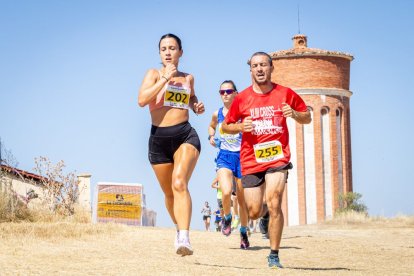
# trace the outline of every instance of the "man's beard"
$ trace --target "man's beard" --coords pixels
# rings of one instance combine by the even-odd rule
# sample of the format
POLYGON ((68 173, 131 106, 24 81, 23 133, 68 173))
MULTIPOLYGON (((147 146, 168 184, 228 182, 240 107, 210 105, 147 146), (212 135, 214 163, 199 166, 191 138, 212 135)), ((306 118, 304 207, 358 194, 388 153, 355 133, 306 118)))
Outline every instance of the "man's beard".
POLYGON ((263 79, 259 80, 258 78, 255 78, 256 83, 260 85, 265 84, 269 81, 267 79, 263 79))

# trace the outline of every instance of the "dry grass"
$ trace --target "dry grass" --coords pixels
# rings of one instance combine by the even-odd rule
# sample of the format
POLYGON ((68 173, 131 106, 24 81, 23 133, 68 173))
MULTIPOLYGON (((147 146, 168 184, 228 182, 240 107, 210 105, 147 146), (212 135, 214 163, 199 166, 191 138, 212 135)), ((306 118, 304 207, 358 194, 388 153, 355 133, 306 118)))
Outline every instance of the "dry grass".
POLYGON ((92 235, 97 235, 101 234, 108 235, 124 231, 127 226, 116 224, 109 224, 105 225, 99 224, 91 224, 67 222, 38 222, 34 223, 28 222, 22 222, 18 223, 0 223, 0 239, 6 240, 10 238, 10 240, 23 238, 25 239, 56 240, 64 238, 67 239, 77 239, 86 237, 92 235))
POLYGON ((91 217, 90 213, 85 211, 77 206, 74 207, 75 211, 73 215, 70 216, 64 215, 54 212, 53 213, 45 202, 37 202, 34 206, 31 202, 27 205, 17 198, 9 193, 0 192, 0 223, 5 222, 62 222, 60 221, 73 222, 86 223, 91 222, 90 216, 91 217))
POLYGON ((38 222, 60 222, 65 221, 63 222, 82 223, 90 223, 91 221, 91 214, 88 212, 78 207, 75 207, 75 212, 74 214, 70 216, 58 214, 51 212, 47 207, 43 206, 35 206, 37 207, 31 209, 32 217, 33 217, 33 221, 38 222))
POLYGON ((393 218, 377 217, 370 217, 363 213, 350 211, 351 212, 340 213, 335 215, 334 219, 326 221, 324 224, 329 225, 343 225, 341 226, 348 225, 350 226, 355 225, 362 225, 364 226, 373 225, 385 227, 414 227, 414 216, 399 215, 393 218))
POLYGON ((120 224, 91 224, 90 213, 87 212, 80 209, 76 210, 75 214, 71 216, 56 215, 45 209, 38 208, 31 211, 31 213, 36 222, 24 221, 5 223, 0 223, 0 238, 7 239, 20 238, 18 237, 29 238, 51 239, 68 238, 81 238, 89 235, 106 234, 110 234, 122 231, 128 227, 120 224))
MULTIPOLYGON (((0 222, 18 221, 21 220, 33 221, 33 214, 29 208, 15 197, 11 196, 9 193, 5 192, 0 189, 0 222)), ((0 187, 1 189, 1 184, 0 187)))
MULTIPOLYGON (((191 231, 191 239, 195 251, 194 255, 182 258, 175 254, 173 248, 174 230, 162 228, 132 227, 110 224, 96 225, 66 221, 65 222, 19 223, 0 223, 0 275, 253 275, 269 275, 274 272, 267 268, 266 256, 269 251, 268 240, 262 240, 260 234, 253 234, 250 238, 252 247, 248 250, 240 250, 238 233, 233 233, 229 238, 214 232, 191 231)), ((377 218, 364 220, 354 218, 346 223, 338 219, 321 225, 287 227, 284 231, 280 253, 285 268, 277 273, 282 275, 414 275, 414 234, 413 217, 400 217, 392 219, 377 218)))

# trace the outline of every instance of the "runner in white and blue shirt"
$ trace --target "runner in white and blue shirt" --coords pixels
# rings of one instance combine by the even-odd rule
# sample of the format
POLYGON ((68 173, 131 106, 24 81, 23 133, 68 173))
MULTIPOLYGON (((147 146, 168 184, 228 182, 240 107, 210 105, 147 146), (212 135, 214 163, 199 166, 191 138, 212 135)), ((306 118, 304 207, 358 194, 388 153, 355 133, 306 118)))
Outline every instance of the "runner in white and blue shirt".
POLYGON ((223 114, 223 106, 218 111, 218 118, 217 116, 218 122, 219 138, 220 144, 219 149, 220 149, 216 160, 216 164, 217 170, 221 168, 226 168, 232 171, 233 175, 237 178, 241 178, 240 155, 241 137, 241 133, 235 134, 227 134, 222 132, 221 125, 224 120, 225 116, 223 114))
POLYGON ((241 243, 240 248, 245 249, 250 246, 247 235, 247 229, 248 219, 247 210, 245 206, 243 190, 241 183, 240 150, 241 142, 241 134, 227 134, 223 132, 221 126, 234 98, 237 94, 237 90, 233 81, 229 80, 223 82, 220 87, 219 93, 224 106, 214 112, 208 130, 209 136, 208 138, 211 145, 215 147, 219 147, 219 151, 216 160, 217 177, 222 193, 222 199, 224 215, 222 225, 222 233, 228 237, 231 233, 232 216, 231 211, 231 195, 233 190, 235 190, 239 204, 240 226, 241 243), (218 130, 218 138, 215 138, 216 130, 218 130), (235 183, 237 188, 232 184, 235 183))

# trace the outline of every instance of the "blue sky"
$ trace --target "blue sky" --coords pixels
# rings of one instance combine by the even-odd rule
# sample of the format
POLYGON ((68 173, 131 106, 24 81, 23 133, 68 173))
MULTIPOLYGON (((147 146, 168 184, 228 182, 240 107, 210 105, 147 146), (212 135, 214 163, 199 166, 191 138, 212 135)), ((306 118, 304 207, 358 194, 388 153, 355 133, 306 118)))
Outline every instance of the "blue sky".
POLYGON ((18 161, 21 169, 33 171, 35 157, 46 156, 55 162, 64 159, 70 171, 92 173, 92 184, 102 181, 143 183, 147 199, 147 205, 158 212, 158 225, 169 227, 171 223, 165 208, 161 190, 147 160, 147 143, 150 127, 149 108, 139 108, 137 104, 138 89, 146 71, 150 68, 159 68, 158 41, 163 34, 171 32, 182 38, 184 53, 180 65, 180 70, 194 74, 196 94, 206 105, 206 114, 197 117, 192 114, 190 121, 199 133, 202 144, 202 152, 189 186, 193 201, 192 228, 202 229, 200 210, 205 199, 215 205, 215 192, 209 186, 215 174, 213 161, 216 151, 207 142, 207 128, 212 112, 221 105, 217 91, 223 79, 233 79, 240 90, 250 85, 249 67, 245 63, 252 53, 258 51, 272 52, 292 48, 292 36, 298 33, 297 7, 300 2, 300 31, 308 36, 308 46, 350 53, 356 58, 351 64, 351 124, 354 191, 361 193, 371 215, 393 216, 397 214, 414 214, 414 193, 413 144, 414 125, 411 120, 414 98, 413 55, 414 1, 267 1, 147 1, 142 4, 138 1, 8 1, 0 0, 0 137, 18 161))

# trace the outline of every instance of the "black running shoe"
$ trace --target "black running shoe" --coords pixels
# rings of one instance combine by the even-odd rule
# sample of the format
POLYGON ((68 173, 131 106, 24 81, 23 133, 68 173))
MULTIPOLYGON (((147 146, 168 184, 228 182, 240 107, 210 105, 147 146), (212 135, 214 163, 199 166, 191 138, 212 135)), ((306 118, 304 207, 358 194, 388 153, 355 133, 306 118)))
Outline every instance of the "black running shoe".
POLYGON ((223 221, 222 230, 221 228, 223 235, 228 236, 231 234, 231 224, 232 220, 231 219, 229 220, 224 219, 223 221))
POLYGON ((243 249, 247 249, 250 245, 248 238, 248 237, 247 233, 240 233, 241 241, 240 248, 243 249))

